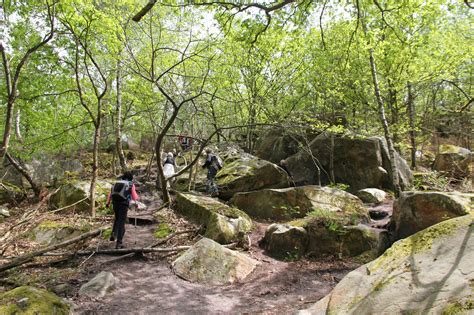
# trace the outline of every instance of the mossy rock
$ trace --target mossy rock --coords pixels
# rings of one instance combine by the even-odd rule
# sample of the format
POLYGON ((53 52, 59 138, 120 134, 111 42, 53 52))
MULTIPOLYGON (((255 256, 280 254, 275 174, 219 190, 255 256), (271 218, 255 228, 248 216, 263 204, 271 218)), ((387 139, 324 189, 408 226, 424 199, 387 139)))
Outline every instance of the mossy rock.
MULTIPOLYGON (((90 209, 90 202, 89 198, 90 190, 90 182, 74 180, 62 186, 60 190, 51 197, 49 203, 49 207, 53 210, 76 204, 64 211, 70 211, 85 212, 90 209)), ((97 205, 104 205, 108 194, 111 188, 111 184, 105 181, 98 181, 96 184, 96 192, 95 196, 97 205)))
POLYGON ((444 221, 397 242, 381 256, 375 260, 349 273, 336 287, 330 294, 301 314, 313 313, 318 314, 470 314, 474 309, 474 263, 474 239, 472 235, 474 231, 473 215, 469 214, 464 216, 444 221))
POLYGON ((436 157, 433 163, 433 169, 447 174, 456 178, 460 179, 471 175, 471 170, 473 166, 473 159, 474 153, 464 148, 453 146, 441 146, 440 152, 436 157))
POLYGON ((251 230, 252 225, 251 220, 246 213, 238 209, 226 205, 210 197, 190 194, 178 193, 176 199, 176 209, 182 214, 195 223, 206 226, 205 235, 210 238, 218 242, 225 244, 239 239, 251 230))
POLYGON ((79 227, 64 223, 51 221, 42 221, 38 226, 33 229, 33 239, 37 242, 44 245, 53 245, 78 236, 90 230, 90 225, 86 224, 79 227))
POLYGON ((351 214, 353 213, 359 216, 365 216, 367 212, 360 199, 351 194, 341 190, 333 188, 310 185, 304 186, 279 189, 267 189, 256 191, 235 194, 230 202, 254 218, 276 220, 290 220, 294 218, 301 218, 313 211, 322 210, 351 214))
POLYGON ((297 227, 283 224, 271 224, 267 229, 263 240, 267 253, 274 257, 287 260, 294 260, 298 259, 304 255, 307 249, 308 243, 308 235, 305 229, 301 227, 297 227))
POLYGON ((396 239, 400 239, 411 235, 428 227, 443 221, 470 213, 474 212, 474 194, 451 193, 437 192, 403 192, 395 202, 391 222, 394 227, 396 239))
POLYGON ((289 187, 290 185, 289 177, 285 171, 274 164, 264 160, 259 159, 251 155, 245 154, 240 158, 226 165, 218 172, 216 177, 219 188, 219 196, 224 199, 230 199, 236 192, 245 192, 263 189, 266 188, 280 188, 289 187))
POLYGON ((192 247, 181 255, 173 264, 173 270, 179 276, 189 281, 194 282, 211 285, 220 285, 231 284, 237 281, 241 281, 251 273, 259 263, 253 259, 239 252, 230 250, 207 238, 203 238, 192 246, 192 247))
POLYGON ((70 310, 69 305, 53 293, 49 292, 45 290, 29 286, 21 286, 7 292, 0 294, 0 314, 9 315, 20 314, 29 315, 48 314, 63 315, 70 314, 70 310), (23 299, 26 299, 19 303, 18 302, 23 299))

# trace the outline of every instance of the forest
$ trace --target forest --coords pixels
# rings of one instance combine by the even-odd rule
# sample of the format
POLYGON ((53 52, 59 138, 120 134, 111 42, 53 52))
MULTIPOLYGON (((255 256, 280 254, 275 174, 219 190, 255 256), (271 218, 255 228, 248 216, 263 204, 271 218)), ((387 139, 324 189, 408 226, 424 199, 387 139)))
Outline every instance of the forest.
POLYGON ((0 158, 0 314, 219 314, 223 313, 314 314, 468 314, 474 307, 474 239, 473 138, 474 112, 473 107, 474 3, 468 0, 257 0, 253 1, 163 0, 3 0, 0 4, 0 158))

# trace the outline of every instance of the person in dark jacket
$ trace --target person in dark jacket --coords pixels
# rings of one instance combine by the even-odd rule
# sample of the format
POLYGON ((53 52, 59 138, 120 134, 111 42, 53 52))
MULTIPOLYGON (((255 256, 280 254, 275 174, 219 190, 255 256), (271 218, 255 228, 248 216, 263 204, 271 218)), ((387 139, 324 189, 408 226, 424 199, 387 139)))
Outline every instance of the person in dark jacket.
POLYGON ((208 169, 207 176, 206 187, 206 191, 212 195, 210 196, 217 195, 218 195, 218 187, 216 181, 215 183, 215 178, 217 173, 222 167, 222 163, 221 163, 219 158, 214 154, 210 148, 209 148, 207 149, 206 150, 206 160, 202 167, 208 169))
POLYGON ((110 237, 110 241, 116 241, 116 248, 124 248, 123 239, 125 232, 125 223, 127 218, 127 214, 130 203, 131 200, 138 201, 138 196, 133 180, 133 174, 130 172, 125 172, 119 181, 118 181, 112 186, 111 191, 108 196, 106 206, 109 207, 112 201, 115 218, 113 225, 112 233, 110 237))

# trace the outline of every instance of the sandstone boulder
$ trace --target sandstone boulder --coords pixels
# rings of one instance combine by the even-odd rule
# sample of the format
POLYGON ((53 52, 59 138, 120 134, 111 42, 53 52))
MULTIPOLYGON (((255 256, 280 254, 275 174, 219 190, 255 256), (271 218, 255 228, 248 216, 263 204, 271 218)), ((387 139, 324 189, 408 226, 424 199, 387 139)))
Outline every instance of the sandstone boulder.
POLYGON ((88 282, 81 286, 78 294, 95 298, 99 298, 103 297, 109 293, 111 293, 117 287, 118 283, 118 279, 110 272, 103 271, 98 274, 92 279, 88 282))
MULTIPOLYGON (((329 175, 332 156, 334 176, 336 182, 348 184, 353 192, 367 187, 392 189, 393 185, 390 181, 390 175, 391 169, 388 163, 388 152, 383 138, 379 137, 361 138, 353 138, 345 136, 334 136, 331 141, 331 135, 325 134, 321 134, 310 143, 310 150, 314 158, 307 152, 309 150, 303 150, 288 158, 288 168, 291 173, 296 184, 298 185, 319 184, 317 168, 314 161, 318 161, 320 169, 320 180, 322 185, 329 184, 329 175), (333 140, 334 145, 331 144, 333 140)), ((399 167, 399 175, 401 187, 404 190, 411 186, 412 182, 412 174, 406 162, 397 153, 396 158, 396 162, 399 167)))
MULTIPOLYGON (((67 210, 69 211, 74 211, 83 212, 89 210, 89 202, 90 182, 86 181, 76 181, 63 185, 58 192, 51 196, 49 203, 49 207, 52 209, 57 209, 76 204, 67 210)), ((96 202, 98 203, 105 204, 107 196, 111 188, 111 184, 104 181, 98 181, 96 188, 96 202)))
POLYGON ((42 221, 38 226, 33 229, 33 239, 37 242, 43 245, 53 245, 78 236, 88 231, 91 228, 86 224, 80 227, 75 227, 69 224, 61 223, 50 221, 42 221))
POLYGON ((271 224, 266 230, 263 242, 266 246, 266 251, 272 256, 279 258, 293 259, 301 257, 306 252, 308 244, 308 234, 304 228, 283 224, 271 224))
POLYGON ((43 289, 29 286, 22 286, 0 294, 0 314, 10 315, 17 314, 49 314, 66 315, 70 313, 69 305, 63 300, 54 294, 43 289))
POLYGON ((209 239, 203 238, 195 244, 188 250, 181 255, 173 264, 173 270, 178 276, 188 281, 200 283, 208 285, 220 285, 231 284, 237 281, 241 281, 251 273, 259 263, 257 261, 241 253, 228 249, 209 239))
POLYGON ((246 213, 238 209, 226 205, 210 197, 183 193, 179 193, 176 198, 176 210, 185 216, 195 223, 204 225, 206 229, 205 236, 218 242, 224 244, 237 240, 250 231, 252 224, 251 220, 246 213))
POLYGON ((372 203, 377 204, 382 203, 385 199, 387 195, 384 191, 376 188, 366 188, 356 192, 355 195, 361 199, 364 203, 372 203))
POLYGON ((433 168, 434 170, 447 173, 447 174, 456 178, 463 178, 469 176, 473 167, 473 157, 474 153, 467 149, 459 147, 453 146, 441 146, 439 155, 437 155, 433 164, 433 168))
POLYGON ((270 130, 265 133, 260 137, 255 145, 256 150, 255 155, 265 160, 269 161, 273 163, 279 163, 283 159, 285 159, 290 156, 297 153, 299 150, 299 145, 298 140, 303 141, 302 137, 294 132, 293 134, 286 129, 280 128, 275 128, 270 130))
POLYGON ((267 189, 256 191, 240 193, 236 193, 230 202, 254 218, 262 219, 281 220, 287 220, 304 217, 308 212, 319 210, 324 210, 346 212, 365 212, 364 208, 360 200, 353 195, 342 190, 328 187, 322 187, 311 185, 306 186, 294 187, 279 189, 267 189))
POLYGON ((395 231, 395 237, 398 239, 404 238, 435 224, 448 219, 464 215, 473 211, 473 206, 474 194, 449 193, 439 192, 403 192, 395 202, 391 220, 391 224, 395 231))
POLYGON ((467 215, 462 217, 451 219, 430 227, 396 243, 379 258, 349 273, 334 289, 330 294, 308 309, 299 312, 299 314, 470 314, 474 310, 473 297, 474 267, 474 240, 472 236, 474 228, 472 215, 467 215))
POLYGON ((259 159, 249 154, 243 154, 236 160, 230 163, 226 162, 223 168, 218 172, 216 177, 219 188, 219 196, 224 199, 230 199, 236 192, 244 192, 258 190, 266 188, 281 188, 290 186, 289 178, 286 172, 274 164, 264 160, 259 159))

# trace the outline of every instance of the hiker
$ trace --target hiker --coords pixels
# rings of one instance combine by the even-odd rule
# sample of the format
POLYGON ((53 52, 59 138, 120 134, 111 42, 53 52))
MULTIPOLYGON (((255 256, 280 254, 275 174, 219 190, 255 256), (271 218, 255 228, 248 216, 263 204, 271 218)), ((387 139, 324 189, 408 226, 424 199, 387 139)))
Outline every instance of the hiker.
MULTIPOLYGON (((165 159, 163 161, 163 173, 165 178, 168 178, 174 175, 175 174, 175 170, 176 164, 174 156, 172 152, 168 152, 166 155, 165 159)), ((168 188, 169 186, 169 181, 167 184, 168 188)))
POLYGON ((206 150, 206 160, 202 167, 208 169, 206 187, 206 191, 212 195, 210 196, 217 195, 218 195, 218 187, 215 181, 215 178, 217 173, 222 167, 222 163, 220 159, 217 155, 213 154, 212 150, 209 148, 207 149, 206 150))
POLYGON ((183 152, 186 152, 192 145, 192 140, 191 138, 187 136, 187 132, 184 132, 184 135, 180 135, 178 138, 179 143, 183 152))
POLYGON ((125 232, 125 223, 129 206, 131 200, 138 201, 138 197, 135 186, 132 181, 133 179, 133 174, 128 171, 123 174, 120 181, 118 181, 112 186, 111 191, 108 196, 106 206, 109 207, 112 201, 115 218, 113 225, 112 233, 110 237, 110 241, 116 241, 115 249, 124 248, 123 239, 125 232))

